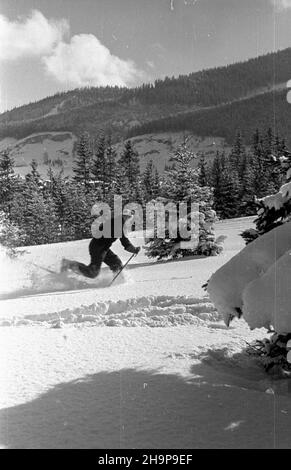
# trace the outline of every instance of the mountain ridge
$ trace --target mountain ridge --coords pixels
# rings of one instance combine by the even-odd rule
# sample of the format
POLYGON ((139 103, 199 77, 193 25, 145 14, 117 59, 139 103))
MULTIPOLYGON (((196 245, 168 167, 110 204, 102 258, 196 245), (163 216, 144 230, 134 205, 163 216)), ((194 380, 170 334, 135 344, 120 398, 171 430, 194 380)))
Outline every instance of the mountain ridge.
MULTIPOLYGON (((72 137, 69 149, 60 146, 52 158, 56 160, 67 154, 68 166, 74 155, 74 147, 72 140, 76 140, 83 131, 88 131, 93 138, 103 133, 110 133, 113 143, 118 145, 127 138, 133 138, 146 135, 168 134, 185 132, 197 137, 225 140, 223 146, 232 144, 236 132, 240 129, 245 136, 247 144, 253 131, 257 128, 271 127, 287 138, 287 143, 291 144, 289 133, 291 126, 291 109, 287 100, 287 83, 291 77, 291 47, 252 59, 223 67, 218 67, 175 77, 156 80, 154 84, 145 84, 133 89, 114 87, 95 87, 71 90, 10 110, 0 115, 0 139, 3 145, 5 141, 11 141, 11 145, 15 147, 19 141, 42 133, 46 141, 45 135, 70 133, 72 137)), ((22 157, 27 162, 29 148, 21 147, 22 157)), ((47 150, 43 143, 41 149, 43 155, 47 150)), ((151 149, 146 147, 145 154, 150 155, 151 149)), ((16 151, 15 156, 17 161, 18 155, 16 151)))

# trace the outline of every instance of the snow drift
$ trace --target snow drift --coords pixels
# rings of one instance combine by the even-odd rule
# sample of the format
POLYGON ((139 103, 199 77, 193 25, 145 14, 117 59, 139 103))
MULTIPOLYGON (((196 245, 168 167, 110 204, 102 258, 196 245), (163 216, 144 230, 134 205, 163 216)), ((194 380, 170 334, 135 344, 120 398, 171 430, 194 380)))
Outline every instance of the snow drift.
POLYGON ((234 316, 238 316, 238 312, 242 312, 251 329, 272 324, 276 328, 291 331, 291 316, 289 312, 290 300, 290 286, 288 286, 288 278, 290 281, 290 272, 291 266, 289 253, 291 249, 291 221, 265 234, 248 245, 228 262, 211 276, 208 286, 208 292, 211 300, 222 315, 226 323, 234 316))
POLYGON ((269 268, 265 274, 247 285, 243 293, 243 314, 245 319, 251 328, 260 327, 268 327, 272 325, 277 333, 284 334, 291 332, 291 313, 290 309, 291 301, 291 291, 290 287, 291 273, 291 251, 288 251, 275 263, 269 268))
POLYGON ((199 325, 209 321, 215 322, 221 320, 221 318, 214 307, 207 298, 201 299, 189 296, 152 296, 135 298, 131 298, 124 300, 101 302, 96 302, 90 305, 83 305, 79 307, 65 309, 61 311, 41 314, 30 314, 22 317, 4 318, 0 320, 0 326, 35 326, 40 325, 53 328, 60 328, 66 324, 71 324, 77 326, 83 324, 87 326, 134 327, 142 326, 145 327, 163 327, 193 325, 199 325))

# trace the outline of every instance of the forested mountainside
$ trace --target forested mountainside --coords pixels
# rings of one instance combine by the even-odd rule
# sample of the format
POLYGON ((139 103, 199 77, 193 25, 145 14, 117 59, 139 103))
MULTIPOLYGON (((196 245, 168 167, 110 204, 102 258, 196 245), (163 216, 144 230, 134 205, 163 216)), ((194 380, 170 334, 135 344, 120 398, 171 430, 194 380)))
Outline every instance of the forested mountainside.
POLYGON ((244 129, 273 125, 275 108, 276 125, 283 131, 289 128, 289 114, 291 110, 286 100, 286 83, 291 77, 291 48, 283 50, 243 62, 171 78, 160 80, 131 89, 115 87, 99 87, 79 89, 57 94, 39 101, 11 110, 0 115, 0 138, 11 137, 20 139, 34 133, 55 131, 68 132, 78 135, 85 130, 97 135, 101 130, 110 133, 114 142, 132 135, 140 135, 147 132, 165 131, 178 130, 192 130, 200 135, 212 135, 225 137, 230 141, 238 127, 244 129))
POLYGON ((291 107, 286 98, 288 90, 284 90, 271 92, 258 95, 254 97, 219 106, 176 115, 158 119, 132 128, 128 134, 129 137, 152 133, 187 131, 199 136, 204 137, 211 135, 222 137, 228 142, 232 141, 238 129, 241 131, 245 138, 245 143, 250 143, 252 132, 256 129, 262 130, 269 127, 274 128, 280 135, 284 135, 289 146, 291 145, 291 137, 290 133, 291 125, 291 107))

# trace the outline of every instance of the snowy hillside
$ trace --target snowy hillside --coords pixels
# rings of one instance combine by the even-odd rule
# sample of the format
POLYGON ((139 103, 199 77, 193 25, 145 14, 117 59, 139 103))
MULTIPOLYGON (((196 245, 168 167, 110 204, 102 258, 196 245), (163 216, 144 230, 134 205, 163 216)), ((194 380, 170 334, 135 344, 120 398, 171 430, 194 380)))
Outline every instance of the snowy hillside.
MULTIPOLYGON (((49 160, 55 170, 63 169, 65 175, 71 175, 72 171, 74 156, 74 147, 77 141, 77 137, 70 132, 45 132, 43 133, 35 133, 19 140, 12 138, 5 138, 0 141, 0 151, 8 147, 11 149, 11 155, 15 160, 16 167, 15 170, 17 174, 24 175, 30 171, 30 165, 32 158, 38 162, 38 170, 43 177, 47 176, 49 160)), ((228 151, 230 148, 222 138, 209 136, 204 138, 185 132, 167 132, 169 133, 153 134, 136 137, 131 139, 135 149, 139 154, 141 166, 142 171, 151 158, 160 172, 163 172, 165 167, 174 151, 183 141, 186 135, 188 135, 187 143, 190 150, 198 154, 204 153, 207 158, 212 159, 215 155, 217 151, 228 151)), ((123 140, 114 145, 119 156, 121 155, 124 145, 123 140)))
POLYGON ((30 166, 32 159, 36 160, 38 164, 39 170, 42 176, 46 178, 50 164, 56 170, 60 171, 62 168, 66 175, 72 173, 73 150, 77 139, 71 132, 47 132, 45 133, 32 134, 24 138, 18 140, 14 138, 6 138, 0 141, 0 151, 9 148, 11 151, 11 155, 15 161, 15 172, 20 175, 25 176, 30 170, 30 166))
MULTIPOLYGON (((105 268, 98 283, 86 283, 81 279, 50 273, 36 265, 56 271, 63 255, 87 262, 87 240, 55 245, 30 247, 20 260, 11 263, 2 255, 0 352, 1 356, 0 443, 3 448, 215 448, 290 447, 291 404, 287 381, 273 382, 254 359, 245 353, 247 343, 266 336, 266 329, 250 331, 245 322, 234 321, 228 330, 201 285, 244 246, 239 233, 252 225, 252 218, 217 223, 217 235, 227 235, 224 253, 218 257, 186 259, 182 261, 153 263, 141 253, 127 270, 125 281, 109 287, 110 274, 105 268)), ((116 243, 113 247, 125 262, 129 255, 116 243)), ((132 243, 139 245, 144 241, 135 236, 132 243)))

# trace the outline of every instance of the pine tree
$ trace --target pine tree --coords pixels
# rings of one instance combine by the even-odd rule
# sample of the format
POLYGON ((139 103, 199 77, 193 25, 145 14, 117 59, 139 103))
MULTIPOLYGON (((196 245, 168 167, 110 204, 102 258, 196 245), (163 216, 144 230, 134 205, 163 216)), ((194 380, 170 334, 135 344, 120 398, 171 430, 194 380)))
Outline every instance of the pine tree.
POLYGON ((217 150, 216 156, 213 161, 211 176, 213 190, 214 208, 218 215, 220 216, 223 211, 224 203, 224 195, 222 191, 223 185, 223 175, 225 170, 226 162, 226 158, 224 152, 220 154, 217 150))
POLYGON ((284 179, 284 165, 281 164, 289 159, 289 153, 285 143, 284 139, 281 140, 278 134, 277 134, 273 141, 272 153, 270 157, 272 165, 272 171, 271 175, 272 181, 274 185, 275 190, 279 189, 284 179))
POLYGON ((132 202, 136 202, 138 203, 142 202, 140 174, 139 155, 134 149, 130 140, 128 140, 125 144, 123 152, 120 158, 118 163, 119 173, 119 179, 118 192, 122 195, 124 203, 132 202))
POLYGON ((65 195, 65 203, 66 211, 63 218, 62 223, 63 236, 67 240, 76 240, 84 238, 89 238, 91 235, 91 226, 92 220, 90 216, 92 206, 94 201, 94 192, 84 192, 81 184, 77 184, 73 182, 69 182, 66 186, 65 195))
POLYGON ((199 178, 198 180, 199 184, 201 187, 208 186, 208 179, 207 170, 207 166, 204 154, 200 157, 200 158, 198 166, 199 172, 199 178))
POLYGON ((186 214, 177 213, 178 221, 177 236, 173 238, 171 227, 172 221, 168 211, 165 215, 166 229, 164 238, 158 238, 157 226, 155 224, 153 236, 146 240, 146 253, 148 257, 161 259, 169 257, 173 258, 182 257, 193 254, 213 255, 219 253, 222 249, 216 244, 214 233, 215 212, 212 209, 212 190, 208 187, 200 187, 198 183, 199 175, 198 170, 193 170, 193 162, 196 157, 193 153, 189 151, 184 142, 176 151, 171 160, 172 166, 168 168, 165 174, 162 189, 162 198, 158 198, 156 202, 162 202, 163 204, 174 203, 178 211, 179 203, 186 203, 186 214), (187 248, 181 246, 181 242, 185 241, 180 231, 181 227, 181 223, 188 232, 191 228, 192 203, 199 203, 199 210, 197 214, 199 222, 199 229, 197 245, 187 248))
POLYGON ((253 162, 253 158, 251 154, 245 155, 245 156, 242 168, 241 181, 240 207, 240 216, 247 216, 256 214, 255 189, 254 191, 255 185, 255 178, 253 162))
POLYGON ((275 142, 272 129, 269 127, 263 139, 263 159, 266 177, 268 181, 266 193, 274 192, 279 189, 280 185, 279 180, 279 175, 277 171, 278 165, 274 152, 275 142))
POLYGON ((106 200, 107 186, 106 176, 107 172, 107 167, 106 150, 105 137, 103 134, 98 140, 95 145, 95 150, 91 170, 93 177, 94 182, 95 180, 95 186, 99 188, 102 195, 103 200, 106 200))
POLYGON ((31 181, 26 183, 21 192, 17 193, 17 194, 13 201, 12 210, 12 219, 23 231, 25 235, 25 245, 31 245, 47 243, 58 241, 58 232, 59 234, 58 220, 56 215, 54 202, 50 199, 45 197, 42 191, 35 182, 31 181))
POLYGON ((218 151, 213 162, 212 171, 212 176, 213 196, 214 202, 213 207, 219 217, 225 219, 236 217, 240 215, 241 209, 240 192, 241 194, 241 181, 238 173, 231 158, 225 156, 224 151, 221 155, 218 151))
POLYGON ((44 196, 47 200, 50 199, 54 204, 55 212, 59 229, 58 240, 60 241, 64 241, 68 239, 64 228, 64 222, 66 217, 67 209, 67 202, 70 196, 70 191, 68 190, 69 182, 69 177, 64 177, 63 170, 55 174, 50 167, 48 173, 48 180, 46 185, 44 189, 44 196))
POLYGON ((229 163, 231 168, 237 172, 239 178, 240 178, 242 170, 242 166, 246 155, 246 150, 243 141, 242 135, 240 131, 238 131, 235 138, 231 151, 229 155, 229 163))
POLYGON ((75 160, 75 165, 73 168, 74 175, 74 179, 77 183, 81 183, 87 189, 89 188, 90 180, 90 176, 92 161, 92 148, 89 134, 85 131, 81 136, 79 141, 77 145, 77 156, 75 160))
POLYGON ((159 195, 161 191, 161 181, 159 173, 156 167, 155 166, 154 173, 153 189, 152 190, 153 194, 153 198, 157 198, 159 195))
POLYGON ((239 208, 240 202, 239 200, 240 184, 237 172, 233 170, 228 162, 223 173, 221 177, 221 188, 220 199, 222 203, 220 207, 214 204, 215 209, 221 218, 225 219, 237 217, 239 214, 240 209, 239 208))
POLYGON ((40 172, 39 174, 38 169, 38 164, 36 160, 34 159, 33 158, 30 164, 31 168, 31 170, 30 172, 26 174, 25 179, 28 183, 32 182, 39 186, 42 184, 40 172))
POLYGON ((12 200, 18 187, 18 179, 15 174, 14 169, 14 161, 10 154, 9 150, 4 150, 0 155, 0 207, 2 211, 9 215, 10 213, 12 200))
POLYGON ((257 129, 253 138, 252 150, 254 170, 255 177, 254 182, 254 189, 256 196, 260 198, 263 197, 270 192, 270 186, 273 184, 270 181, 270 168, 268 163, 269 161, 269 136, 267 142, 267 146, 257 129))
POLYGON ((24 245, 26 237, 24 231, 9 219, 9 218, 4 212, 0 212, 0 243, 2 247, 5 247, 6 254, 11 258, 15 258, 24 253, 21 251, 17 248, 24 245))
POLYGON ((176 151, 174 155, 170 160, 170 164, 172 164, 165 173, 165 180, 163 186, 163 192, 162 196, 171 198, 175 202, 179 201, 180 202, 191 199, 194 194, 194 188, 198 183, 199 176, 198 171, 193 168, 193 164, 196 157, 194 154, 187 149, 186 143, 183 143, 176 151))
POLYGON ((256 229, 250 229, 246 230, 241 234, 247 243, 249 243, 259 236, 273 229, 282 224, 291 220, 291 154, 289 154, 289 159, 281 161, 282 168, 289 167, 286 174, 284 183, 277 193, 268 195, 260 199, 257 199, 257 217, 255 221, 256 225, 256 229))
POLYGON ((113 197, 117 190, 118 169, 117 162, 117 155, 115 150, 112 145, 111 136, 109 136, 106 143, 106 176, 105 180, 106 190, 106 197, 109 203, 112 201, 113 197))
POLYGON ((151 200, 156 198, 159 194, 159 189, 160 184, 158 172, 152 160, 149 160, 142 176, 142 181, 144 201, 147 202, 151 200))

